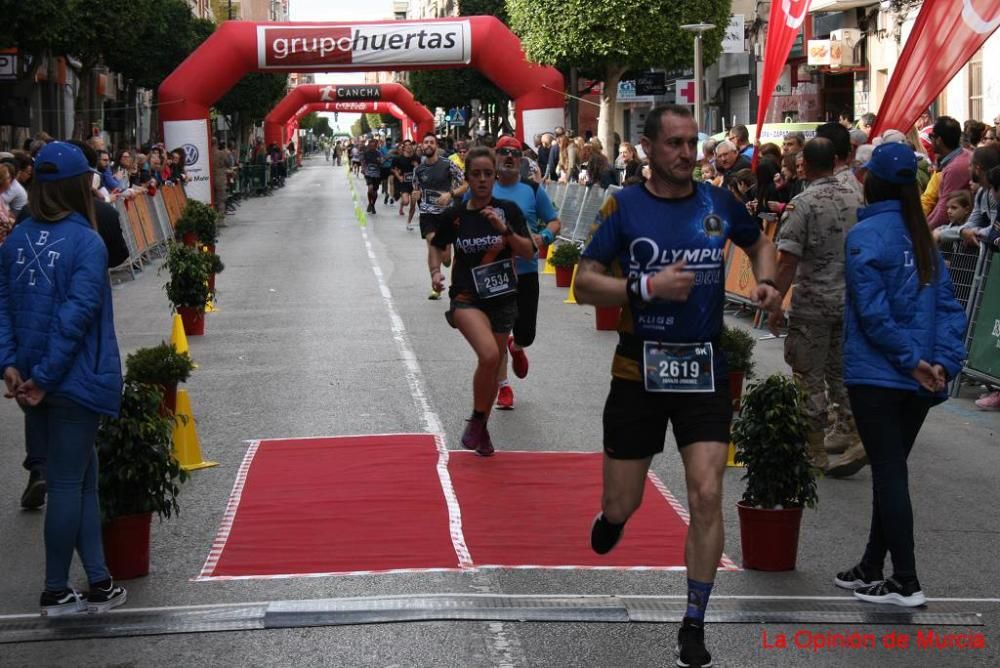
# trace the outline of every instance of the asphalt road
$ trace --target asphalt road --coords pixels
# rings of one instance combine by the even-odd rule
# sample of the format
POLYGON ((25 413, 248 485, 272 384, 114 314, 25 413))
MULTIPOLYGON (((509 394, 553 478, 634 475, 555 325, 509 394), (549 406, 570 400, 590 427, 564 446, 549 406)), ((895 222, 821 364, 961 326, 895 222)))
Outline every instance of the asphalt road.
MULTIPOLYGON (((188 384, 205 456, 222 464, 196 473, 183 488, 181 517, 153 526, 152 573, 129 584, 130 606, 152 608, 220 603, 428 593, 682 595, 686 584, 681 572, 507 570, 193 583, 215 535, 249 439, 423 431, 437 419, 453 449, 470 406, 473 354, 442 316, 447 302, 428 302, 425 246, 388 205, 362 229, 355 219, 346 173, 314 158, 275 195, 247 201, 227 222, 218 249, 227 267, 218 279, 218 312, 208 316, 206 337, 189 339, 199 367, 188 384), (414 381, 425 393, 423 402, 414 400, 414 381), (373 267, 377 267, 391 300, 387 301, 373 267)), ((97 666, 673 666, 674 624, 537 623, 440 621, 0 645, 0 666, 92 665, 97 666)), ((721 666, 991 666, 1000 664, 999 492, 1000 414, 976 412, 972 390, 932 412, 911 455, 911 489, 915 508, 918 567, 928 597, 970 599, 959 604, 982 615, 985 650, 849 650, 765 649, 762 635, 855 631, 916 634, 911 626, 865 627, 833 624, 716 624, 707 631, 708 644, 721 666)), ((562 304, 566 293, 543 275, 538 339, 530 351, 531 374, 515 384, 517 408, 490 421, 497 449, 600 451, 600 422, 615 335, 594 330, 592 308, 562 304)), ((745 571, 720 573, 714 596, 821 597, 842 595, 829 583, 834 572, 854 564, 863 547, 870 511, 870 475, 867 469, 850 479, 819 481, 820 505, 804 515, 797 571, 779 574, 745 571)), ((34 614, 42 581, 42 513, 21 511, 16 505, 24 483, 22 422, 15 404, 0 401, 0 448, 7 466, 0 467, 0 568, 0 615, 34 614)), ((114 289, 117 329, 123 353, 169 338, 170 314, 157 264, 114 289)), ((739 564, 740 553, 735 503, 742 491, 739 469, 726 473, 726 553, 739 564)), ((671 491, 684 500, 683 474, 675 447, 670 443, 652 467, 671 491)), ((779 340, 757 345, 758 373, 784 371, 779 340)), ((13 618, 0 616, 0 632, 13 618)), ((75 565, 75 582, 86 583, 75 565)))

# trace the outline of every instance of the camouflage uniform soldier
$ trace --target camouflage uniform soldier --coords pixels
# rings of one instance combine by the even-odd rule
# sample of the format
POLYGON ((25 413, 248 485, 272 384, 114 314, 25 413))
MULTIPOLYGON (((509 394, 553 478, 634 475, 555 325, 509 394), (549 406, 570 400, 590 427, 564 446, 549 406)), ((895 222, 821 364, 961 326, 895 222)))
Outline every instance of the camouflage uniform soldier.
MULTIPOLYGON (((807 394, 806 412, 809 423, 809 452, 814 465, 836 476, 851 475, 867 463, 864 450, 857 435, 842 379, 842 336, 845 282, 844 269, 844 242, 848 231, 857 222, 857 210, 863 203, 859 191, 834 176, 834 147, 829 140, 820 138, 807 142, 803 151, 809 186, 786 207, 776 244, 779 251, 778 289, 784 294, 794 278, 795 286, 784 353, 796 379, 807 394), (829 403, 837 404, 838 414, 837 426, 827 435, 827 416, 829 403), (829 467, 827 449, 844 452, 842 460, 829 467)), ((778 322, 771 322, 773 330, 778 322)))

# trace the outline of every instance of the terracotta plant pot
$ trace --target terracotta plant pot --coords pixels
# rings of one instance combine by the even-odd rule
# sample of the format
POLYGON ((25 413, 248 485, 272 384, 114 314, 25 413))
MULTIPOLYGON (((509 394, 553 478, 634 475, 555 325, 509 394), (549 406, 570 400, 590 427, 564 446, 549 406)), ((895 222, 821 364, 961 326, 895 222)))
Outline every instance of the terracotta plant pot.
POLYGON ((733 409, 734 412, 738 412, 740 409, 745 373, 742 371, 731 371, 729 373, 729 386, 733 409))
POLYGON ((197 242, 198 240, 197 235, 193 232, 187 232, 182 234, 182 241, 184 245, 189 247, 193 247, 197 246, 197 242))
POLYGON ((786 571, 795 569, 802 512, 802 508, 770 509, 753 508, 740 502, 737 506, 739 516, 743 567, 747 569, 766 571, 786 571))
POLYGON ((571 285, 574 266, 563 267, 565 266, 555 266, 556 283, 556 287, 565 288, 569 288, 571 285))
POLYGON ((189 307, 177 307, 177 311, 181 318, 186 336, 199 336, 204 335, 205 323, 205 314, 203 309, 196 309, 189 307))
POLYGON ((103 541, 106 564, 114 580, 126 580, 147 575, 149 571, 150 551, 150 529, 152 513, 145 513, 114 518, 103 526, 103 541))
POLYGON ((538 250, 538 255, 540 259, 544 259, 548 257, 549 245, 541 245, 538 250))
POLYGON ((621 306, 597 306, 595 310, 595 323, 597 331, 616 331, 621 313, 621 306))

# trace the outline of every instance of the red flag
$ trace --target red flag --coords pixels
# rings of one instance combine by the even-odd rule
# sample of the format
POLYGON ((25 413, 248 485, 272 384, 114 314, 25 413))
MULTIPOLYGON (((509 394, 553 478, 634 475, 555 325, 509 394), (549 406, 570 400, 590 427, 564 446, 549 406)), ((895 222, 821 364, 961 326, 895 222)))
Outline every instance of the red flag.
MULTIPOLYGON (((765 44, 765 55, 757 114, 757 121, 754 145, 758 145, 767 109, 795 39, 807 15, 811 0, 772 0, 765 44)), ((755 148, 752 168, 756 168, 758 154, 755 148)))
POLYGON ((908 131, 947 84, 1000 25, 1000 4, 995 0, 925 0, 897 64, 878 112, 873 135, 890 128, 908 131))

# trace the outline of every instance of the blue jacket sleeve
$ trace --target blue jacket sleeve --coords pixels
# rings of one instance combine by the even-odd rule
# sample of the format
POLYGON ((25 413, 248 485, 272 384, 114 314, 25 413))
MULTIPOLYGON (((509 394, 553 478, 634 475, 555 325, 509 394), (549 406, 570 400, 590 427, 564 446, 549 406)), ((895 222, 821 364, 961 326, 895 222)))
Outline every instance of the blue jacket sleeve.
POLYGON ((870 345, 884 355, 901 372, 908 374, 917 367, 921 358, 917 344, 904 336, 891 315, 888 293, 885 287, 883 273, 886 267, 879 254, 887 246, 875 231, 855 228, 848 236, 846 252, 846 279, 849 301, 857 316, 860 328, 870 345))
POLYGON ((0 375, 8 366, 14 366, 16 362, 16 350, 13 327, 13 323, 10 311, 10 295, 8 270, 4 261, 2 251, 0 251, 0 375))
POLYGON ((939 257, 938 276, 936 288, 936 301, 935 340, 932 364, 940 364, 945 370, 950 378, 954 378, 961 370, 967 355, 964 340, 967 323, 966 314, 954 296, 954 289, 947 269, 942 258, 939 257))
POLYGON ((107 280, 107 250, 95 232, 83 237, 84 241, 75 256, 65 301, 57 309, 45 354, 31 371, 31 377, 40 388, 49 391, 57 387, 71 367, 93 322, 100 317, 107 280))

